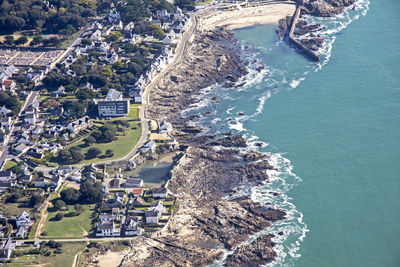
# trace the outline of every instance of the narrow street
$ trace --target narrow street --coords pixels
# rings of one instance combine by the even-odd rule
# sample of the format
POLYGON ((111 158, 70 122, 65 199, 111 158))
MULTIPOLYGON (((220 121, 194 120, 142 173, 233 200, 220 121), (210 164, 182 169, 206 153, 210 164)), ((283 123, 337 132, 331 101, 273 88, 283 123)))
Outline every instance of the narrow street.
POLYGON ((39 94, 39 92, 37 91, 31 91, 28 96, 23 107, 21 109, 17 117, 12 123, 13 123, 9 134, 1 153, 0 160, 0 166, 3 166, 4 163, 7 158, 10 148, 9 142, 15 138, 14 134, 15 130, 19 129, 19 125, 24 122, 23 121, 22 116, 23 111, 33 103, 39 94))

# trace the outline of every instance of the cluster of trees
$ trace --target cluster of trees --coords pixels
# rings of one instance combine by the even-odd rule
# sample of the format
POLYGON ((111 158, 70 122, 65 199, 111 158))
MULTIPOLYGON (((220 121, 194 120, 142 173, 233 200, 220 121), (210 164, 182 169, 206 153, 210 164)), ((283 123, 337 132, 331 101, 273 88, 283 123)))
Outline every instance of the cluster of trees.
POLYGON ((89 82, 94 86, 98 88, 106 87, 107 83, 107 77, 104 77, 101 73, 103 68, 89 74, 87 74, 84 66, 80 64, 72 64, 71 69, 77 72, 77 77, 71 76, 66 76, 60 73, 54 71, 49 73, 43 80, 43 84, 47 89, 49 91, 53 91, 57 90, 60 86, 64 86, 67 92, 76 90, 79 84, 83 84, 89 82))
POLYGON ((12 115, 18 114, 19 110, 20 112, 21 104, 17 95, 13 95, 11 92, 7 91, 0 91, 0 106, 4 106, 9 109, 12 110, 12 115))
POLYGON ((194 10, 196 1, 194 0, 175 0, 174 3, 174 4, 182 9, 192 11, 190 10, 194 10))
MULTIPOLYGON (((60 151, 55 159, 56 161, 61 162, 68 164, 74 164, 79 162, 85 159, 92 159, 97 157, 101 155, 102 151, 97 147, 93 147, 89 148, 85 155, 84 155, 80 146, 74 146, 68 149, 64 149, 60 151)), ((93 130, 90 136, 87 137, 84 141, 87 146, 90 146, 95 143, 106 143, 111 142, 116 139, 117 128, 113 125, 109 123, 106 123, 97 130, 93 130)), ((109 149, 105 153, 105 157, 112 157, 114 154, 113 150, 109 149)), ((125 126, 129 127, 129 123, 126 122, 125 126)), ((80 103, 78 102, 72 102, 75 103, 80 103)))
POLYGON ((84 181, 80 186, 79 190, 73 188, 69 188, 61 192, 61 197, 64 202, 68 204, 78 204, 80 203, 93 204, 101 202, 103 198, 103 188, 101 182, 84 181))
POLYGON ((60 162, 62 162, 68 164, 74 164, 79 162, 83 160, 84 158, 84 156, 79 146, 75 146, 68 149, 64 149, 59 152, 57 156, 57 160, 60 162))
POLYGON ((154 11, 164 9, 168 10, 170 13, 174 11, 174 6, 170 3, 165 0, 143 0, 145 1, 137 0, 128 0, 123 2, 118 2, 117 7, 121 15, 121 19, 124 23, 135 22, 135 24, 141 21, 143 21, 147 18, 151 16, 154 11))
POLYGON ((97 0, 51 0, 47 1, 29 0, 2 0, 0 6, 0 33, 11 33, 22 30, 30 30, 43 31, 51 33, 56 33, 69 35, 75 32, 79 27, 83 26, 86 22, 85 18, 97 15, 97 0))
POLYGON ((111 142, 116 139, 116 136, 117 130, 115 126, 109 123, 105 123, 97 130, 92 131, 91 136, 92 137, 96 140, 97 143, 107 143, 111 142))
POLYGON ((17 46, 26 44, 28 42, 28 38, 26 36, 22 36, 17 39, 13 38, 15 37, 11 35, 8 35, 4 37, 4 42, 2 43, 8 46, 17 46))
POLYGON ((62 41, 61 39, 54 36, 49 38, 43 38, 43 36, 39 35, 36 36, 35 35, 30 43, 31 46, 35 46, 40 44, 44 46, 56 46, 60 45, 62 41))

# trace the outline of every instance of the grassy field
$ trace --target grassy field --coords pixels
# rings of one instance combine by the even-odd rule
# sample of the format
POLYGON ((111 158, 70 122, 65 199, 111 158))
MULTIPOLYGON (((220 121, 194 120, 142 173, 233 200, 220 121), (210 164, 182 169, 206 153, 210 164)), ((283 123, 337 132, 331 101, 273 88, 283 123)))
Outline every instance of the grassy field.
POLYGON ((83 238, 85 234, 90 233, 92 227, 92 213, 93 215, 95 205, 83 205, 84 211, 78 216, 71 216, 68 214, 76 210, 71 206, 67 206, 68 210, 61 213, 64 213, 64 218, 60 221, 53 220, 59 211, 51 212, 48 215, 42 232, 47 232, 47 236, 43 236, 40 238, 83 238))
POLYGON ((25 211, 31 214, 32 214, 33 210, 31 206, 27 203, 6 203, 8 204, 1 203, 0 206, 0 214, 1 214, 7 217, 13 216, 17 216, 21 215, 22 212, 25 211))
MULTIPOLYGON (((138 141, 140 137, 141 133, 141 126, 139 126, 138 115, 138 107, 134 106, 130 108, 130 112, 127 117, 121 118, 116 118, 109 121, 118 120, 125 120, 129 122, 129 129, 122 134, 116 137, 118 139, 109 143, 96 143, 90 146, 85 146, 83 140, 70 144, 67 148, 74 146, 82 146, 82 153, 86 153, 90 148, 94 147, 99 148, 102 152, 104 154, 106 150, 111 149, 114 153, 113 157, 101 158, 97 158, 80 161, 79 164, 84 164, 97 163, 110 160, 117 159, 121 158, 125 156, 131 151, 138 141)), ((96 121, 95 124, 100 122, 104 124, 104 121, 96 121)))
POLYGON ((17 163, 15 161, 11 160, 7 160, 2 170, 5 171, 12 168, 12 167, 17 166, 17 163))
POLYGON ((74 242, 68 243, 70 242, 66 243, 63 243, 63 244, 62 248, 63 252, 62 254, 58 254, 55 256, 50 256, 48 257, 40 255, 39 258, 40 263, 42 263, 46 266, 68 267, 71 267, 73 263, 74 257, 77 253, 85 249, 86 246, 86 242, 74 242))
POLYGON ((79 252, 84 250, 86 246, 86 242, 69 242, 67 243, 63 243, 62 248, 62 254, 54 254, 54 253, 50 256, 46 256, 34 254, 29 254, 14 258, 12 263, 8 263, 3 265, 8 267, 37 266, 48 266, 67 267, 71 267, 73 263, 75 255, 79 252))

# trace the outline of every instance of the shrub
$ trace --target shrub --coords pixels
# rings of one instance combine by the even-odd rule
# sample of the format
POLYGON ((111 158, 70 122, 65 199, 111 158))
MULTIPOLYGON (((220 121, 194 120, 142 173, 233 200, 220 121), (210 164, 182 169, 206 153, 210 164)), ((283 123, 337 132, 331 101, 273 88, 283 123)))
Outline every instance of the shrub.
POLYGON ((55 220, 59 221, 63 219, 64 215, 63 213, 57 213, 55 217, 55 220))

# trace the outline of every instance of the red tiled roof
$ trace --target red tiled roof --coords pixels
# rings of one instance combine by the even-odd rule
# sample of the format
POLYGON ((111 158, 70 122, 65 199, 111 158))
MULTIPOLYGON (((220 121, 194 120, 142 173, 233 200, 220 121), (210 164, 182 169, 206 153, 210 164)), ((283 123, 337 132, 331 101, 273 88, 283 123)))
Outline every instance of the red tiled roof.
POLYGON ((5 80, 3 83, 4 86, 9 87, 11 86, 12 82, 11 80, 5 80))
POLYGON ((134 193, 132 194, 142 194, 143 193, 143 189, 141 188, 134 188, 132 192, 134 193))

